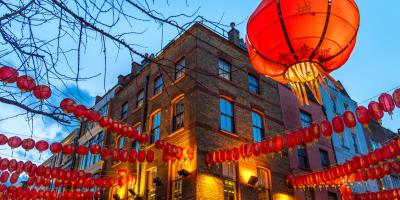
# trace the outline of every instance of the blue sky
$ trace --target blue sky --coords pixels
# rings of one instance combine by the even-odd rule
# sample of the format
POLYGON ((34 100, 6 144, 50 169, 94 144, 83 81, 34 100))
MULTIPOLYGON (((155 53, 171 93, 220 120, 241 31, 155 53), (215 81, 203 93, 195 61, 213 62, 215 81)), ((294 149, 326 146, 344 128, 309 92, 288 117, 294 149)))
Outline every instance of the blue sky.
MULTIPOLYGON (((397 10, 400 6, 400 1, 392 0, 384 1, 357 1, 361 15, 361 24, 358 37, 357 44, 349 61, 341 68, 332 74, 334 78, 341 81, 352 98, 358 102, 365 103, 369 99, 385 91, 400 85, 398 61, 400 42, 400 31, 399 25, 400 14, 397 10)), ((105 90, 109 89, 116 83, 118 74, 126 74, 130 72, 131 58, 126 50, 118 51, 111 43, 107 43, 109 55, 107 59, 106 88, 102 85, 104 74, 104 62, 101 52, 101 45, 99 37, 93 37, 81 57, 82 73, 88 76, 101 73, 99 77, 79 83, 82 97, 80 101, 90 106, 94 101, 91 97, 104 94, 105 90)), ((236 23, 242 37, 244 37, 247 19, 260 1, 250 0, 246 1, 232 0, 187 0, 188 5, 185 4, 185 0, 169 1, 169 7, 165 1, 157 1, 152 7, 163 12, 165 16, 183 13, 190 14, 199 9, 198 14, 212 21, 220 21, 222 25, 228 25, 232 21, 236 23)), ((130 27, 123 24, 114 30, 119 31, 140 31, 147 30, 142 34, 134 35, 127 38, 134 43, 144 45, 145 47, 136 46, 138 51, 153 53, 157 52, 174 37, 177 35, 177 30, 167 25, 162 28, 152 20, 145 22, 136 22, 130 27)), ((73 128, 62 127, 52 121, 37 117, 34 122, 34 130, 29 129, 29 124, 23 124, 24 117, 0 122, 0 131, 23 134, 27 136, 31 130, 36 137, 47 138, 57 140, 66 135, 73 128)), ((384 119, 383 124, 393 130, 397 130, 400 117, 398 110, 392 120, 388 116, 384 119)), ((0 104, 0 118, 17 113, 17 108, 0 104)), ((4 62, 18 65, 18 60, 9 56, 4 62)), ((140 12, 132 7, 132 12, 141 17, 140 12)), ((185 23, 192 19, 180 19, 179 23, 185 23)), ((51 34, 51 30, 57 30, 51 26, 45 34, 51 34)), ((59 93, 55 101, 60 100, 63 96, 59 93)), ((59 68, 67 68, 61 62, 59 68)), ((134 60, 139 62, 140 58, 134 57, 134 60)), ((0 150, 0 153, 7 154, 6 152, 0 150)), ((75 98, 77 92, 73 91, 75 98)), ((71 57, 72 61, 76 57, 71 57)))

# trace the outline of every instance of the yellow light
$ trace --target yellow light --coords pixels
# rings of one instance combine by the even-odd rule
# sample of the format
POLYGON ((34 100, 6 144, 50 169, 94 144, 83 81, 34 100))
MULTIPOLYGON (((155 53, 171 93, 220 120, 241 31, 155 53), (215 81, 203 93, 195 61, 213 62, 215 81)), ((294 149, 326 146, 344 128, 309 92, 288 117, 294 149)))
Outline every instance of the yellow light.
POLYGON ((253 170, 246 168, 241 168, 240 171, 241 182, 245 184, 247 184, 249 179, 250 179, 251 176, 257 176, 254 174, 256 174, 253 170))
POLYGON ((274 195, 274 198, 272 199, 277 200, 293 200, 295 199, 291 196, 287 194, 283 193, 274 193, 273 197, 274 195))

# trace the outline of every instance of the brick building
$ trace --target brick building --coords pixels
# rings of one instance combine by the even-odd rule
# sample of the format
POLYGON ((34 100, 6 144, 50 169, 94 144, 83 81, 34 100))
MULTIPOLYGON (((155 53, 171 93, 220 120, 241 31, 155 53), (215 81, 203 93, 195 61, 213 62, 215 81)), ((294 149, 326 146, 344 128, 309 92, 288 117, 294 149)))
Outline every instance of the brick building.
MULTIPOLYGON (((293 199, 293 189, 285 184, 285 176, 290 172, 288 156, 261 156, 233 163, 207 167, 205 161, 205 156, 207 152, 231 147, 284 133, 284 126, 277 83, 253 70, 249 62, 247 53, 236 29, 232 29, 227 37, 217 34, 202 24, 196 23, 191 28, 169 44, 162 52, 154 57, 161 65, 144 61, 140 63, 132 63, 132 73, 118 78, 118 84, 122 85, 116 92, 110 103, 110 115, 143 131, 150 133, 152 143, 161 138, 172 144, 195 149, 195 159, 187 163, 176 162, 163 163, 161 157, 161 150, 156 150, 153 144, 141 148, 154 150, 156 159, 153 163, 138 164, 105 162, 102 174, 114 175, 118 170, 123 169, 133 174, 138 174, 135 189, 116 186, 105 192, 105 199, 132 199, 136 194, 144 199, 205 199, 209 200, 232 199, 293 199), (189 174, 186 178, 177 173, 184 168, 189 174), (256 184, 250 184, 249 180, 257 178, 256 184)), ((115 134, 106 133, 106 145, 121 148, 137 148, 136 142, 118 138, 115 134)))
MULTIPOLYGON (((336 164, 336 160, 331 141, 323 137, 315 144, 308 146, 305 145, 301 148, 292 150, 289 154, 290 166, 291 170, 294 175, 300 175, 302 174, 320 170, 336 164)), ((287 130, 294 130, 310 126, 312 122, 319 122, 326 119, 322 106, 310 100, 310 105, 300 106, 297 98, 290 89, 282 85, 279 85, 279 91, 282 110, 282 114, 284 125, 287 130)), ((295 200, 306 200, 323 199, 336 200, 340 198, 340 194, 339 191, 330 189, 327 192, 326 188, 321 190, 308 190, 304 191, 300 190, 295 190, 295 200)))

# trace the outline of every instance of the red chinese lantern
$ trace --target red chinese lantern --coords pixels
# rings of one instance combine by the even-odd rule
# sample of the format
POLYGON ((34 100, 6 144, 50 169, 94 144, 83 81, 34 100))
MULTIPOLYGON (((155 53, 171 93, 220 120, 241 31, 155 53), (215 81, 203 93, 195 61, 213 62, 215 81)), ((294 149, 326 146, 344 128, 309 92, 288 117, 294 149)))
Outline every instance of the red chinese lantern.
POLYGON ((22 140, 22 145, 21 145, 23 149, 26 149, 24 150, 28 151, 34 148, 35 146, 35 141, 33 139, 29 138, 22 140))
POLYGON ((92 111, 88 111, 88 115, 87 116, 89 121, 92 122, 97 122, 100 118, 101 117, 99 112, 91 110, 92 111))
POLYGON ((89 148, 91 154, 95 155, 100 153, 101 152, 101 148, 100 145, 96 144, 92 144, 89 148))
POLYGON ((154 151, 150 150, 148 150, 146 154, 146 162, 148 163, 152 163, 154 160, 154 151))
POLYGON ((293 131, 292 133, 294 137, 294 145, 297 146, 301 145, 303 142, 303 140, 302 131, 293 131))
POLYGON ((143 161, 144 163, 146 156, 146 152, 144 150, 140 150, 139 149, 138 154, 137 160, 142 163, 143 161))
POLYGON ((232 149, 232 156, 234 161, 238 161, 240 158, 240 156, 239 149, 235 147, 232 149))
POLYGON ((136 131, 138 130, 130 126, 128 128, 128 137, 132 139, 136 139, 137 140, 139 133, 140 132, 136 131))
POLYGON ((44 141, 45 140, 41 140, 37 142, 36 143, 35 147, 41 154, 41 152, 46 151, 49 147, 49 146, 48 142, 44 141))
POLYGON ((50 87, 49 87, 45 85, 39 85, 34 88, 33 93, 36 98, 40 100, 44 100, 49 98, 51 95, 51 91, 50 87))
POLYGON ((0 176, 0 182, 4 183, 7 182, 8 179, 10 175, 9 172, 5 171, 3 171, 0 176))
POLYGON ((165 143, 165 141, 163 140, 157 140, 155 143, 155 147, 158 149, 162 149, 165 143))
POLYGON ((125 178, 123 176, 119 176, 118 179, 118 185, 121 187, 125 185, 125 178))
POLYGON ((131 150, 129 153, 129 159, 128 157, 129 162, 134 163, 135 163, 137 158, 137 154, 136 150, 131 150))
POLYGON ((382 110, 385 112, 389 113, 389 115, 390 115, 394 114, 392 113, 395 107, 395 104, 391 95, 387 93, 383 93, 379 96, 378 101, 379 99, 379 104, 382 110))
POLYGON ((118 133, 120 132, 122 128, 122 124, 119 122, 113 121, 115 122, 112 122, 109 128, 109 131, 113 133, 118 133))
POLYGON ((0 134, 0 145, 4 145, 8 143, 8 139, 7 136, 3 135, 5 134, 0 134))
POLYGON ((56 143, 52 143, 50 146, 50 150, 53 154, 57 154, 61 152, 63 149, 62 144, 57 142, 56 143))
POLYGON ((17 182, 20 175, 20 174, 17 173, 13 173, 10 178, 10 182, 11 184, 15 184, 17 182))
POLYGON ((313 141, 313 137, 311 131, 312 130, 308 127, 304 128, 302 130, 302 137, 304 142, 308 145, 310 145, 313 141))
POLYGON ((118 158, 120 162, 127 162, 128 160, 128 151, 124 149, 121 149, 119 152, 119 158, 118 158))
POLYGON ((313 123, 310 127, 311 134, 313 138, 314 142, 314 143, 318 142, 319 139, 321 135, 321 130, 319 124, 313 123))
POLYGON ((21 146, 22 142, 21 138, 20 138, 17 136, 12 136, 14 137, 10 137, 8 140, 8 144, 12 149, 17 148, 20 146, 21 146))
POLYGON ((274 137, 273 140, 275 144, 275 150, 279 153, 281 153, 283 148, 283 141, 282 136, 278 135, 274 137))
POLYGON ((79 120, 84 120, 86 119, 89 112, 89 111, 86 106, 79 104, 81 105, 77 105, 74 109, 73 112, 76 118, 81 119, 79 120))
POLYGON ((395 103, 396 107, 400 108, 400 88, 398 89, 396 89, 392 95, 394 103, 395 103))
POLYGON ((346 127, 351 129, 351 132, 354 133, 354 128, 355 128, 357 123, 356 122, 356 118, 354 114, 352 113, 354 112, 349 111, 345 111, 343 114, 343 120, 346 127))
POLYGON ((295 2, 288 0, 275 1, 263 0, 249 19, 247 26, 247 33, 246 42, 251 62, 254 68, 262 74, 266 75, 283 84, 289 83, 294 93, 299 97, 299 102, 308 104, 308 100, 305 87, 307 86, 320 104, 321 102, 321 97, 318 84, 324 85, 323 80, 326 77, 330 78, 329 73, 341 67, 348 59, 355 45, 360 16, 356 3, 352 0, 348 1, 330 1, 310 0, 303 2, 295 2), (345 14, 342 10, 346 10, 345 14))
POLYGON ((7 66, 4 66, 0 68, 0 80, 4 82, 5 83, 13 83, 17 81, 18 75, 18 71, 15 69, 11 67, 7 66))
POLYGON ((370 120, 368 109, 363 106, 358 106, 356 110, 356 115, 358 120, 360 124, 362 124, 364 128, 368 127, 370 120))
POLYGON ((341 116, 335 116, 332 120, 332 125, 334 132, 335 132, 340 135, 342 135, 344 131, 344 124, 343 120, 341 116))
MULTIPOLYGON (((228 162, 232 162, 233 160, 233 150, 232 149, 228 149, 227 151, 226 149, 226 161, 228 162)), ((259 153, 261 151, 259 148, 259 153)))
POLYGON ((206 163, 209 168, 213 163, 213 154, 210 152, 209 151, 206 155, 206 163))
POLYGON ((141 133, 139 136, 138 141, 140 144, 146 144, 148 143, 150 139, 149 135, 145 133, 141 133))
POLYGON ((83 145, 79 145, 76 149, 77 154, 81 156, 87 155, 88 153, 88 149, 87 147, 83 145))
MULTIPOLYGON (((291 152, 294 145, 293 136, 291 133, 285 133, 284 138, 285 144, 287 147, 289 151, 290 152, 291 152)), ((261 151, 264 152, 263 149, 263 148, 262 141, 260 147, 261 147, 261 151)))
POLYGON ((75 149, 75 147, 71 144, 67 144, 69 145, 64 145, 63 148, 63 154, 68 155, 70 155, 74 153, 75 149))
POLYGON ((218 154, 220 162, 222 162, 222 163, 226 161, 226 154, 225 150, 221 150, 217 152, 219 153, 218 154))
POLYGON ((63 99, 60 103, 60 108, 66 113, 71 113, 73 112, 75 107, 76 107, 76 103, 73 99, 67 98, 63 99))
POLYGON ((368 106, 369 116, 374 120, 379 123, 381 123, 381 120, 384 114, 382 108, 381 110, 380 104, 374 101, 373 101, 371 102, 370 102, 368 106))
POLYGON ((330 139, 333 131, 332 126, 330 122, 331 121, 326 120, 324 122, 323 120, 320 124, 320 129, 323 136, 329 139, 330 139))
POLYGON ((106 116, 104 116, 100 118, 99 123, 99 124, 102 128, 106 128, 110 127, 113 122, 113 121, 110 117, 106 116))
POLYGON ((22 92, 31 92, 36 86, 35 80, 32 77, 25 75, 18 77, 16 84, 17 86, 21 91, 22 92))

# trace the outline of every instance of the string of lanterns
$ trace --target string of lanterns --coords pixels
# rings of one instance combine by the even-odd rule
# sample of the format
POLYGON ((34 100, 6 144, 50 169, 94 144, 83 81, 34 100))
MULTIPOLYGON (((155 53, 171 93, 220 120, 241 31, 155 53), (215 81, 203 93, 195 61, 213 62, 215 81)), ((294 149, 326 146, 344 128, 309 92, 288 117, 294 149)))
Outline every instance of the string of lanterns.
POLYGON ((50 98, 50 97, 52 93, 50 87, 46 85, 37 85, 35 80, 31 77, 27 75, 23 75, 19 76, 18 70, 8 66, 2 66, 0 69, 0 79, 4 84, 16 83, 16 86, 20 89, 22 93, 28 92, 32 92, 34 96, 38 99, 42 101, 47 99, 50 98))
POLYGON ((392 200, 399 199, 400 197, 400 189, 395 189, 391 190, 387 190, 378 192, 369 192, 361 194, 354 194, 354 199, 357 200, 383 200, 394 199, 392 200))
POLYGON ((315 144, 323 136, 329 139, 334 132, 342 136, 346 127, 350 129, 354 134, 354 129, 358 122, 366 128, 371 120, 379 122, 380 124, 385 112, 391 115, 395 107, 400 108, 400 89, 396 89, 392 95, 383 92, 379 97, 378 102, 374 101, 370 102, 367 108, 363 106, 358 106, 355 113, 348 110, 344 112, 342 116, 338 115, 333 118, 332 121, 326 120, 319 123, 313 123, 308 127, 303 128, 286 133, 284 136, 278 135, 272 138, 263 139, 260 143, 256 142, 248 144, 242 144, 238 147, 210 152, 207 153, 206 158, 206 164, 209 166, 226 162, 238 161, 241 158, 246 159, 254 156, 256 157, 265 154, 272 154, 281 152, 283 149, 287 148, 290 152, 293 148, 297 148, 303 144, 310 145, 315 144))
POLYGON ((166 163, 171 160, 173 162, 177 160, 184 160, 182 161, 193 160, 194 158, 194 153, 193 149, 189 148, 186 148, 172 144, 169 143, 164 140, 159 140, 155 142, 155 145, 156 149, 161 149, 162 151, 162 161, 166 163))
POLYGON ((101 191, 98 190, 94 192, 92 191, 68 191, 58 192, 54 190, 38 189, 25 187, 7 186, 3 184, 0 187, 0 199, 37 199, 52 200, 57 199, 64 200, 73 199, 78 200, 93 199, 101 199, 101 191))
POLYGON ((22 139, 17 136, 13 136, 9 138, 3 134, 0 134, 0 145, 8 145, 12 149, 22 147, 25 151, 29 151, 35 148, 35 149, 41 153, 48 150, 54 154, 62 153, 65 155, 71 155, 75 153, 80 156, 84 156, 90 153, 94 155, 99 154, 103 160, 111 157, 114 162, 129 162, 133 163, 137 161, 140 162, 146 162, 150 163, 154 161, 154 152, 150 149, 146 151, 142 150, 137 151, 133 149, 131 150, 112 148, 102 147, 97 144, 93 144, 88 147, 84 145, 80 145, 75 147, 73 144, 68 144, 64 145, 58 142, 53 143, 49 144, 47 141, 41 140, 36 142, 31 138, 22 139))
POLYGON ((286 177, 286 181, 292 184, 294 188, 299 188, 323 186, 338 184, 338 181, 345 181, 339 178, 352 176, 348 182, 359 182, 364 180, 380 178, 388 174, 392 170, 398 173, 400 172, 400 167, 398 162, 386 162, 400 155, 400 138, 398 138, 380 148, 368 153, 367 155, 357 156, 353 157, 351 160, 339 165, 323 170, 317 172, 313 172, 305 175, 294 176, 290 174, 286 177))

